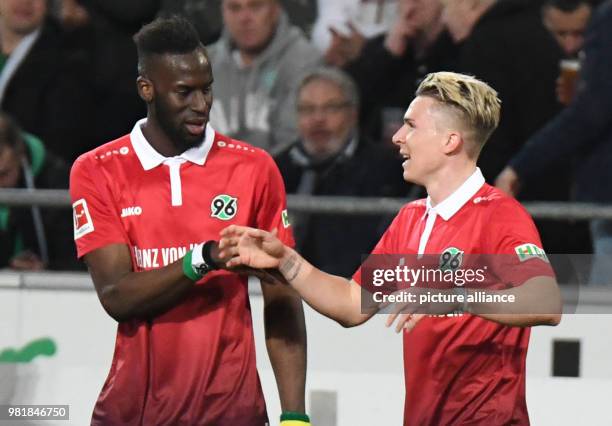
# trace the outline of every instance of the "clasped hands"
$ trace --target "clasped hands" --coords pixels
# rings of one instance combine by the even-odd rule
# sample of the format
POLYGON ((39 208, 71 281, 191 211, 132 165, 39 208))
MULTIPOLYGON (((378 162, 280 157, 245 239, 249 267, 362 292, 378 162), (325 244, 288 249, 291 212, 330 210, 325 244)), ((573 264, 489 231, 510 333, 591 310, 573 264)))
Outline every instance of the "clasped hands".
MULTIPOLYGON (((220 256, 227 258, 226 264, 229 269, 244 268, 255 270, 269 277, 273 277, 277 281, 286 282, 278 270, 286 256, 290 255, 290 250, 278 239, 276 230, 270 232, 242 226, 232 225, 221 231, 219 244, 220 256)), ((400 289, 394 293, 395 301, 384 301, 377 306, 377 310, 389 314, 385 325, 390 328, 395 321, 395 331, 410 330, 416 326, 418 322, 428 315, 443 315, 461 310, 461 304, 456 301, 448 302, 435 302, 428 298, 423 297, 431 289, 416 287, 412 287, 408 289, 400 289), (398 297, 402 293, 410 294, 412 297, 398 297)), ((453 293, 452 289, 434 290, 434 294, 453 293)))

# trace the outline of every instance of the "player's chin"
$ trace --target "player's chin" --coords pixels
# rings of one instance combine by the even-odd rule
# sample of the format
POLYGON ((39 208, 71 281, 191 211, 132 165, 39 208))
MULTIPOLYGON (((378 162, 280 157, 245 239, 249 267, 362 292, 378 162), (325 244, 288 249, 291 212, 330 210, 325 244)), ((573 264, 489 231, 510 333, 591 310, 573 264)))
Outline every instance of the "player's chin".
POLYGON ((420 180, 416 174, 412 170, 408 170, 404 169, 403 174, 403 179, 407 182, 420 184, 419 182, 420 180))
POLYGON ((201 144, 203 140, 205 135, 205 131, 200 132, 202 133, 196 134, 187 131, 183 131, 185 132, 182 132, 182 138, 184 145, 188 147, 192 147, 197 146, 201 144))
POLYGON ((406 181, 410 181, 411 177, 411 173, 412 174, 408 167, 405 165, 404 164, 402 169, 403 173, 403 179, 406 181))

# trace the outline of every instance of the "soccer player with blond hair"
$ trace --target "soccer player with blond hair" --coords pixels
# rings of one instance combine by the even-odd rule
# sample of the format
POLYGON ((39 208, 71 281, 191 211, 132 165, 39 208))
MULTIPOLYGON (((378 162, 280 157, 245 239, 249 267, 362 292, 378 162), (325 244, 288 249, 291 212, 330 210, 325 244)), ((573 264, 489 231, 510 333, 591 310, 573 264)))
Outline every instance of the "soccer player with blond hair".
MULTIPOLYGON (((529 423, 525 398, 525 364, 531 325, 558 325, 561 315, 561 298, 554 274, 542 249, 538 232, 529 215, 518 202, 486 183, 476 164, 481 149, 498 124, 501 105, 496 92, 485 83, 471 76, 447 72, 428 74, 417 90, 416 97, 405 113, 404 124, 392 138, 405 160, 402 165, 404 180, 425 186, 428 198, 408 203, 402 208, 375 248, 373 254, 413 254, 414 258, 448 252, 466 254, 490 254, 508 257, 510 264, 491 272, 500 293, 507 292, 540 307, 532 312, 526 304, 471 302, 441 304, 450 315, 432 315, 412 309, 388 315, 387 327, 397 320, 397 331, 403 330, 406 395, 404 425, 446 425, 473 424, 492 425, 529 423)), ((224 256, 235 256, 229 263, 257 268, 277 268, 284 279, 317 311, 347 327, 356 326, 368 320, 377 310, 367 310, 362 307, 363 291, 369 286, 363 264, 351 280, 327 274, 315 268, 271 233, 250 228, 231 226, 223 230, 220 245, 224 256)), ((473 289, 464 289, 466 297, 473 289)))

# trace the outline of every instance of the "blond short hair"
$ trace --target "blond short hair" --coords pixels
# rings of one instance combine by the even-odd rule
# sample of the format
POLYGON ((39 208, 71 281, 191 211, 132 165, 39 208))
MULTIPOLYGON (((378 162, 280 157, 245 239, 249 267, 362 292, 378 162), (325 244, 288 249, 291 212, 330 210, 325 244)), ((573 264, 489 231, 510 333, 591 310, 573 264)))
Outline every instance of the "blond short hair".
POLYGON ((479 151, 499 124, 501 104, 496 91, 487 84, 472 76, 451 72, 437 72, 428 74, 417 89, 416 96, 424 96, 433 98, 445 107, 449 108, 472 133, 472 137, 477 146, 479 151))

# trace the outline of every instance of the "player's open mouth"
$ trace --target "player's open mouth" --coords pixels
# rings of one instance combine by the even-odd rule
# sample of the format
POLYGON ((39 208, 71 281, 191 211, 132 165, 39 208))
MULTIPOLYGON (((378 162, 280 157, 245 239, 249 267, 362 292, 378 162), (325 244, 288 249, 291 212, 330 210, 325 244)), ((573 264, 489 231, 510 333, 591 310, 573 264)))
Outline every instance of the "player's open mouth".
POLYGON ((206 125, 205 121, 200 124, 189 123, 185 123, 185 127, 190 134, 195 135, 200 135, 204 132, 206 125))

